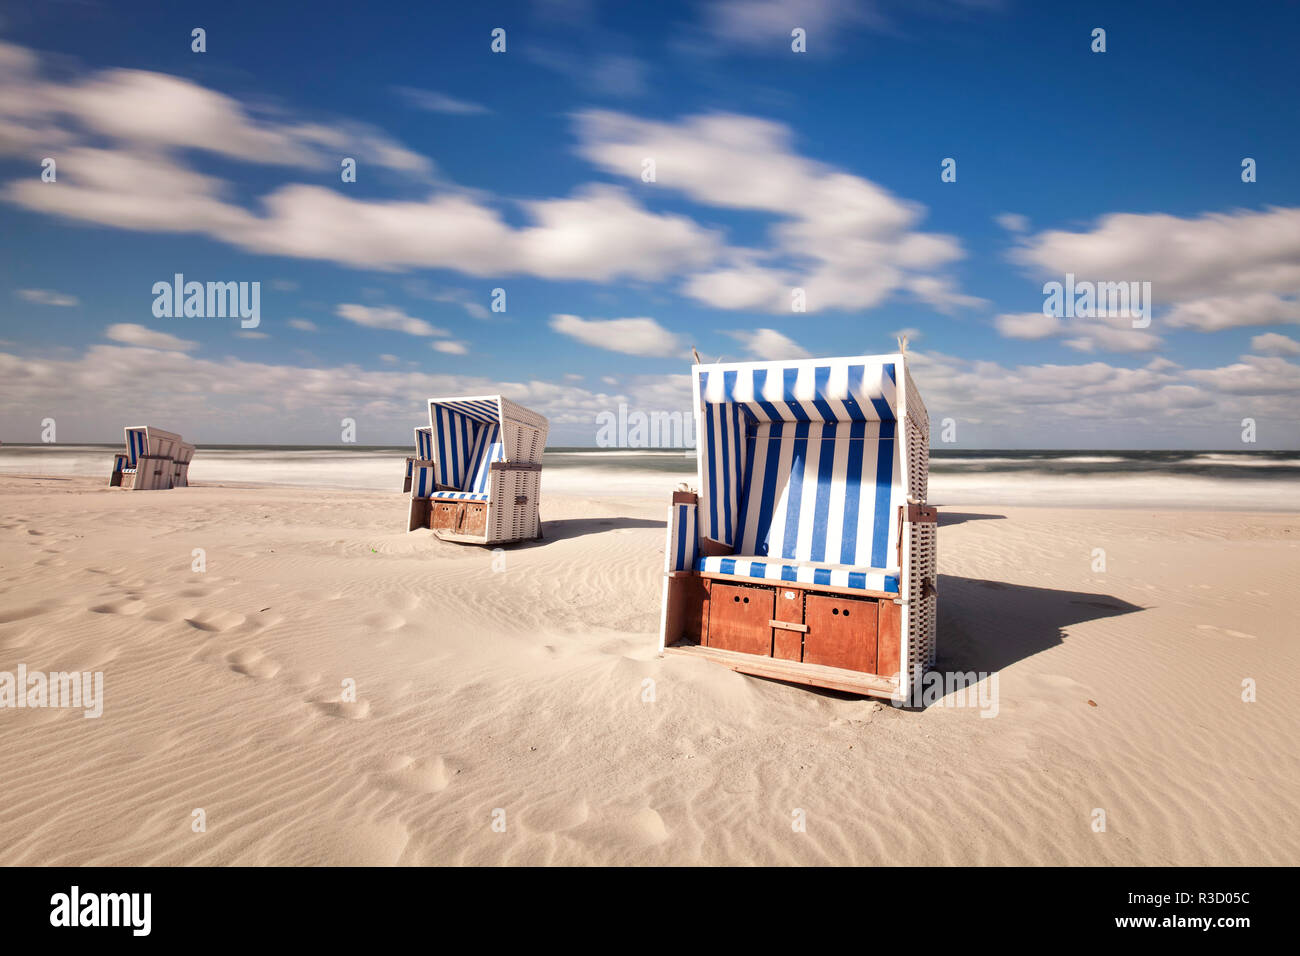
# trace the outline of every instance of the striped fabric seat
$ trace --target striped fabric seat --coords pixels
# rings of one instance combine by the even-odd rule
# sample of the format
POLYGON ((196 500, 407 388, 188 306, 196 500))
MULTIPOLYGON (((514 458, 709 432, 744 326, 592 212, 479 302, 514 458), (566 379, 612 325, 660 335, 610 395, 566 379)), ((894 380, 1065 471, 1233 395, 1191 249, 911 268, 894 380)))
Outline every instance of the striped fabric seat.
POLYGON ((432 493, 431 497, 435 499, 444 499, 467 500, 486 501, 490 498, 488 492, 457 492, 437 491, 432 493))
POLYGON ((696 560, 695 570, 705 573, 734 575, 772 581, 787 581, 826 586, 894 593, 899 591, 899 569, 882 569, 835 565, 805 561, 788 561, 742 556, 701 556, 696 560))

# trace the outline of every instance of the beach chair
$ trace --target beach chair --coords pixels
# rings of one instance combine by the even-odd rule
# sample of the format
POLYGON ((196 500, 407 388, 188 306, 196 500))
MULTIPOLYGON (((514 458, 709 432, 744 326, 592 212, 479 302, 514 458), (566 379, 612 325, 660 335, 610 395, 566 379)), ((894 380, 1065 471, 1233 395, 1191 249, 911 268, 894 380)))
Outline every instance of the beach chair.
POLYGON ((414 428, 416 456, 406 456, 404 480, 402 489, 404 493, 409 493, 411 488, 414 462, 431 460, 433 456, 431 430, 427 425, 414 428))
POLYGON ((660 640, 661 650, 702 656, 744 673, 903 701, 935 658, 937 512, 926 505, 929 446, 929 417, 901 354, 848 358, 693 366, 698 491, 675 491, 669 511, 660 640))
POLYGON ((110 477, 110 486, 133 490, 159 490, 174 487, 176 449, 185 444, 179 435, 149 426, 128 426, 124 429, 127 453, 115 455, 113 471, 110 477))
POLYGON ((429 400, 429 456, 412 461, 408 530, 428 527, 442 540, 490 545, 541 538, 538 505, 542 457, 549 426, 548 419, 499 395, 429 400))
POLYGON ((195 449, 193 443, 181 442, 177 447, 174 462, 172 487, 188 487, 188 471, 195 449))

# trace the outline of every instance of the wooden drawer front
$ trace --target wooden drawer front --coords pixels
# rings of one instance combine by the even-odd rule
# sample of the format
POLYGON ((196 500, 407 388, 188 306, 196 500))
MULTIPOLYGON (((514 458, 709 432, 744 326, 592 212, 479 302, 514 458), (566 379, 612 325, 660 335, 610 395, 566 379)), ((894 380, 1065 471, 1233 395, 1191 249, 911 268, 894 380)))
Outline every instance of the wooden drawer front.
POLYGON ((434 500, 432 504, 430 518, 430 528, 440 530, 455 531, 460 523, 461 504, 454 502, 443 502, 434 500))
POLYGON ((774 595, 771 589, 721 585, 716 583, 710 588, 708 646, 715 648, 771 657, 772 641, 771 621, 774 608, 774 595))
POLYGON ((460 526, 460 534, 481 536, 486 534, 487 504, 478 502, 468 502, 463 505, 463 514, 460 526))
POLYGON ((892 600, 881 600, 878 605, 878 625, 877 634, 878 652, 877 675, 889 678, 896 677, 900 672, 901 642, 901 606, 894 604, 892 600))
POLYGON ((777 627, 772 627, 773 648, 772 657, 780 659, 800 662, 803 650, 804 592, 800 590, 777 588, 775 592, 775 609, 773 620, 779 622, 787 622, 796 626, 796 630, 777 627))
POLYGON ((874 673, 877 665, 877 640, 878 612, 876 602, 835 596, 808 594, 805 599, 805 622, 808 628, 804 638, 803 662, 874 673))

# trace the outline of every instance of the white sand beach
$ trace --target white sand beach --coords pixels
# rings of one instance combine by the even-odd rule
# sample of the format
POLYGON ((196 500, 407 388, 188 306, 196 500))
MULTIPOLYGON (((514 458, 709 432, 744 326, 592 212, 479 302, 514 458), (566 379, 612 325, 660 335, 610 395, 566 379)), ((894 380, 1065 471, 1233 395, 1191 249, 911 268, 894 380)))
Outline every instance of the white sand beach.
POLYGON ((110 490, 102 478, 3 475, 0 486, 0 671, 103 671, 103 716, 93 720, 72 709, 0 709, 0 752, 7 796, 0 808, 0 864, 1299 864, 1299 700, 1291 685, 1299 663, 1294 585, 1300 570, 1300 521, 1291 513, 941 506, 939 669, 997 672, 996 716, 940 703, 919 711, 740 675, 700 660, 657 654, 665 499, 543 493, 544 541, 493 552, 404 532, 407 500, 400 492, 217 486, 141 494, 110 490), (1242 701, 1245 679, 1257 681, 1257 701, 1242 701), (1106 572, 1092 571, 1095 548, 1105 549, 1106 572), (355 681, 356 701, 343 700, 344 682, 355 681))

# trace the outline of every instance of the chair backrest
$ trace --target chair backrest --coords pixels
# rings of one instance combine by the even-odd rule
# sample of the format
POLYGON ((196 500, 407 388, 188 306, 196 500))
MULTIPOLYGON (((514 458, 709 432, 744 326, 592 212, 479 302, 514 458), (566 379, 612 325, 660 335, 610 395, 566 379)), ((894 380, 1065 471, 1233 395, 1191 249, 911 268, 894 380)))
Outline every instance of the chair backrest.
POLYGON ((850 421, 846 422, 768 422, 751 425, 748 435, 735 546, 735 553, 864 567, 889 568, 898 566, 896 508, 904 502, 895 441, 895 422, 850 421))
POLYGON ((129 467, 137 467, 139 457, 148 454, 147 428, 143 427, 129 427, 125 429, 126 443, 126 453, 129 467))
POLYGON ((433 456, 433 451, 432 432, 430 426, 423 426, 414 428, 415 438, 415 442, 416 458, 422 460, 430 460, 433 456))
POLYGON ((500 425, 495 422, 490 425, 484 423, 478 427, 475 441, 470 453, 466 472, 468 476, 464 491, 485 493, 489 490, 490 467, 492 462, 505 460, 505 455, 500 433, 500 425))

